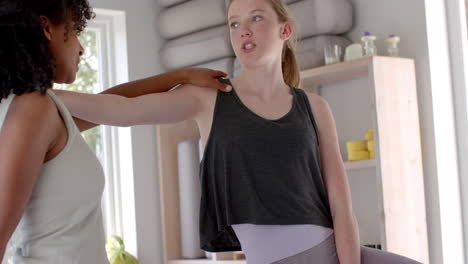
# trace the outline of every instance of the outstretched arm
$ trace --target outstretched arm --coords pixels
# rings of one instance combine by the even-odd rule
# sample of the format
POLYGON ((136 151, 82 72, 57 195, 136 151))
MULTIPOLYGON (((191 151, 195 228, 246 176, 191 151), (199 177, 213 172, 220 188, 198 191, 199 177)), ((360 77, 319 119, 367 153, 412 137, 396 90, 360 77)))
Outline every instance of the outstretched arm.
POLYGON ((151 124, 172 123, 194 118, 201 108, 201 101, 198 95, 199 87, 194 87, 190 85, 184 85, 171 91, 164 93, 156 93, 130 98, 117 95, 107 94, 90 94, 65 91, 54 91, 69 109, 73 116, 89 122, 117 126, 127 126, 147 124, 151 124))
MULTIPOLYGON (((221 90, 226 90, 230 88, 216 80, 221 77, 225 77, 226 73, 223 72, 200 68, 188 68, 184 69, 180 69, 143 79, 121 84, 106 90, 101 94, 112 94, 119 95, 130 98, 152 93, 158 93, 165 92, 180 84, 191 84, 202 87, 210 87, 221 90)), ((83 120, 76 116, 75 116, 75 121, 81 132, 96 126, 96 123, 83 120)))
POLYGON ((335 238, 338 257, 341 264, 360 264, 360 242, 357 222, 353 210, 352 205, 351 194, 348 179, 341 155, 339 145, 335 122, 330 108, 327 102, 322 98, 315 94, 309 93, 308 96, 312 106, 314 115, 318 129, 320 145, 320 151, 322 170, 323 176, 327 190, 333 219, 335 238))

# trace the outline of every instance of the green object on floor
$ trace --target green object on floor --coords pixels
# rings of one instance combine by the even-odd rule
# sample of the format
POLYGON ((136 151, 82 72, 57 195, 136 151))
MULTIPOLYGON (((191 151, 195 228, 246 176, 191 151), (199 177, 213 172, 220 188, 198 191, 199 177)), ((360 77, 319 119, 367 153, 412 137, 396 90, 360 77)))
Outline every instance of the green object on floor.
POLYGON ((125 251, 125 246, 122 238, 116 235, 113 235, 108 238, 106 246, 106 250, 108 259, 110 263, 111 264, 137 264, 139 263, 137 259, 132 255, 129 253, 125 251))

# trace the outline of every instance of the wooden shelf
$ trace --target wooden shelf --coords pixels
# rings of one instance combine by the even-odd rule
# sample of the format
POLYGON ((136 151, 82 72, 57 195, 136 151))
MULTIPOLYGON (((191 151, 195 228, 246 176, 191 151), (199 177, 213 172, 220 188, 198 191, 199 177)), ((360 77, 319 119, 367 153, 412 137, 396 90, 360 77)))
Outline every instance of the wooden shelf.
POLYGON ((356 60, 329 65, 323 66, 301 71, 301 78, 303 81, 305 86, 318 84, 320 85, 336 83, 343 81, 355 79, 368 76, 369 66, 371 64, 374 57, 364 57, 356 60))
POLYGON ((245 264, 247 263, 246 260, 220 260, 200 259, 192 259, 190 260, 184 259, 182 260, 170 260, 169 259, 168 264, 245 264))
POLYGON ((388 61, 400 64, 408 63, 412 59, 380 56, 373 56, 371 57, 365 57, 350 61, 329 65, 314 68, 301 71, 301 77, 304 87, 314 87, 318 85, 326 85, 367 77, 373 72, 373 64, 376 62, 381 62, 388 61))
POLYGON ((345 161, 344 164, 346 169, 349 170, 363 169, 376 167, 376 160, 374 159, 369 159, 369 160, 351 161, 345 161))

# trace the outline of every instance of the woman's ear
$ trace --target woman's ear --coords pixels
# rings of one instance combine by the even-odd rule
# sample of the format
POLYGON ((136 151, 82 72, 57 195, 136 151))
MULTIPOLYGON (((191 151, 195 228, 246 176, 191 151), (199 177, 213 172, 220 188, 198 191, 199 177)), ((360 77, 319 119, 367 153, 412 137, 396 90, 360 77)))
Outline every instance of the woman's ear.
POLYGON ((49 41, 52 40, 52 35, 51 22, 48 17, 42 15, 40 16, 39 16, 42 28, 43 31, 45 36, 49 41))
POLYGON ((290 38, 292 35, 293 31, 292 24, 288 22, 285 22, 281 27, 281 32, 280 36, 282 40, 286 40, 290 38))

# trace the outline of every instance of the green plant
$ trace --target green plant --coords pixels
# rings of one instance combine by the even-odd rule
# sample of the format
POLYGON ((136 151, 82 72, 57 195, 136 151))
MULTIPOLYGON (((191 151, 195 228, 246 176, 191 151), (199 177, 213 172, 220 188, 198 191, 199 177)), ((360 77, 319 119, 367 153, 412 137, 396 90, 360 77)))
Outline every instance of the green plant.
POLYGON ((108 259, 110 263, 111 264, 137 264, 139 263, 137 259, 132 255, 129 253, 125 251, 125 246, 122 238, 116 235, 113 235, 108 238, 106 246, 106 250, 108 259))

